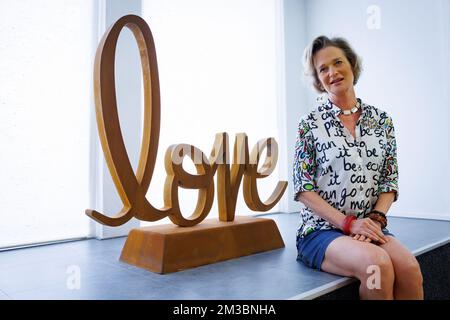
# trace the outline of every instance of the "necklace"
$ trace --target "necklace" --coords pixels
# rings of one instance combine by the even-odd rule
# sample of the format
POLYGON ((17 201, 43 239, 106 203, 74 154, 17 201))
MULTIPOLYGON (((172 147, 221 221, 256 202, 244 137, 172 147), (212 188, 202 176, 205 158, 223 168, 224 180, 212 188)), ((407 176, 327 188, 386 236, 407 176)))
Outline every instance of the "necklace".
POLYGON ((350 115, 357 112, 359 110, 360 106, 359 100, 357 100, 357 104, 352 108, 349 110, 341 110, 341 113, 344 115, 350 115))

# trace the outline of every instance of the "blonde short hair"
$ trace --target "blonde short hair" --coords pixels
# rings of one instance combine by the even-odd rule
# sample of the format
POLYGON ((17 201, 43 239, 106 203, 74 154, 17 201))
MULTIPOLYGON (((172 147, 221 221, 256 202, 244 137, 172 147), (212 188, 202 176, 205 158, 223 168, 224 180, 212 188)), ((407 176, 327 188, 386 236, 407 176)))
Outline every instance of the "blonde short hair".
POLYGON ((330 38, 322 35, 316 38, 305 48, 303 56, 303 63, 305 76, 316 90, 320 93, 326 92, 323 88, 318 77, 317 72, 315 68, 313 59, 315 54, 321 49, 332 46, 341 49, 345 55, 351 66, 353 72, 354 80, 353 84, 356 85, 360 76, 362 69, 361 60, 360 58, 345 39, 340 37, 330 38))

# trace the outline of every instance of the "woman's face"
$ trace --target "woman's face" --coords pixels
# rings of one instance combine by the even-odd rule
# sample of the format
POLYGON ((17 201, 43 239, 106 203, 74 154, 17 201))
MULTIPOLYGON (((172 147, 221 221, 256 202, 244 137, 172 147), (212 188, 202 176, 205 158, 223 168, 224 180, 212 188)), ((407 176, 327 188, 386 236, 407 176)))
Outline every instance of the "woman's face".
POLYGON ((319 50, 314 56, 314 65, 319 79, 324 89, 330 94, 337 95, 341 95, 353 88, 353 84, 354 78, 352 68, 343 51, 336 47, 331 46, 319 50))

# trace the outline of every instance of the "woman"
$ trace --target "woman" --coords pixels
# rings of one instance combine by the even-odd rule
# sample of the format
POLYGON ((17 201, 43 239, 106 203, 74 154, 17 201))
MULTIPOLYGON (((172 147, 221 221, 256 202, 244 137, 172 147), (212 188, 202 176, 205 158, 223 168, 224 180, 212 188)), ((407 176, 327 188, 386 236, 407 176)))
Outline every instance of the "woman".
POLYGON ((297 232, 298 259, 310 267, 335 274, 358 278, 361 283, 359 290, 361 299, 423 299, 422 275, 417 260, 386 228, 387 220, 386 216, 391 205, 398 197, 398 172, 396 154, 396 144, 392 120, 387 113, 365 103, 356 97, 354 87, 361 73, 360 59, 344 39, 319 36, 305 49, 304 60, 305 71, 317 92, 328 94, 328 100, 301 118, 299 124, 294 163, 294 198, 306 206, 301 212, 302 222, 297 232))

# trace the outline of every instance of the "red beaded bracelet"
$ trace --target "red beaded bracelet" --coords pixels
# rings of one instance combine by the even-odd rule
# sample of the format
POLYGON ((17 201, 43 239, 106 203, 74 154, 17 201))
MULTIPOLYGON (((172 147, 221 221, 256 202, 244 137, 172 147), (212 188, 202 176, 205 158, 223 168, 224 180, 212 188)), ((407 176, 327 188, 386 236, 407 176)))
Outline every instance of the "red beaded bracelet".
POLYGON ((344 234, 346 235, 350 235, 351 231, 350 230, 351 225, 356 218, 355 216, 351 215, 347 216, 346 216, 343 223, 343 227, 342 229, 344 234))

